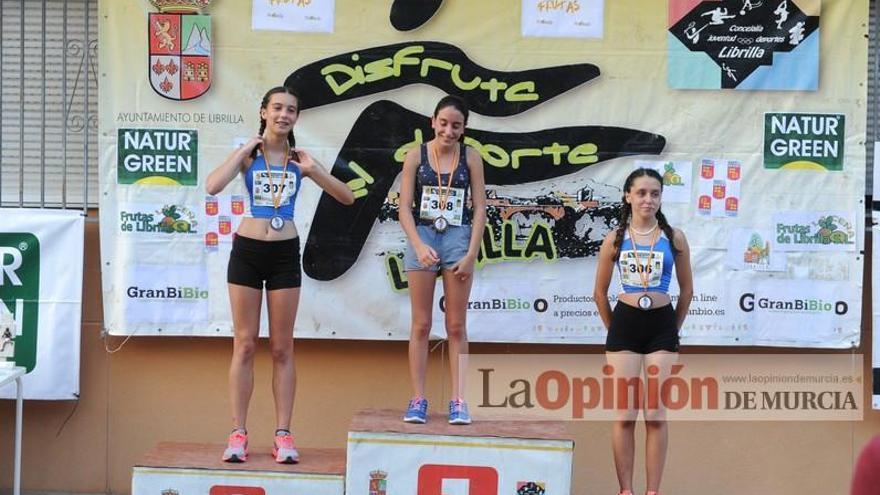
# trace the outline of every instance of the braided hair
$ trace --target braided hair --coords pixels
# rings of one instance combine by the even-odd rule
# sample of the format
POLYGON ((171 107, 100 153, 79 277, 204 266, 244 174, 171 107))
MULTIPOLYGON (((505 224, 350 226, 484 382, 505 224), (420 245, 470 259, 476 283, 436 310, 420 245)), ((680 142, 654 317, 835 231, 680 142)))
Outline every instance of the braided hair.
MULTIPOLYGON (((615 261, 619 260, 621 247, 625 234, 629 227, 630 219, 632 215, 632 205, 626 201, 626 195, 630 190, 635 179, 641 177, 647 176, 655 179, 660 183, 662 192, 663 184, 663 178, 656 170, 647 168, 640 168, 633 171, 626 179, 624 185, 624 194, 622 200, 623 205, 619 219, 615 239, 613 244, 615 251, 614 257, 615 261)), ((675 245, 674 240, 674 231, 659 207, 655 216, 661 229, 669 240, 670 246, 674 257, 677 257, 680 251, 675 245)))
MULTIPOLYGON (((269 90, 262 99, 260 109, 267 109, 270 100, 273 95, 281 93, 292 95, 296 100, 299 106, 300 98, 298 93, 294 88, 285 86, 278 86, 269 90)), ((292 127, 287 136, 288 144, 291 150, 294 159, 298 159, 296 152, 294 151, 295 145, 295 139, 292 127)), ((266 127, 266 120, 261 117, 258 135, 262 136, 266 127)), ((259 147, 254 147, 250 154, 251 160, 256 158, 259 147)))

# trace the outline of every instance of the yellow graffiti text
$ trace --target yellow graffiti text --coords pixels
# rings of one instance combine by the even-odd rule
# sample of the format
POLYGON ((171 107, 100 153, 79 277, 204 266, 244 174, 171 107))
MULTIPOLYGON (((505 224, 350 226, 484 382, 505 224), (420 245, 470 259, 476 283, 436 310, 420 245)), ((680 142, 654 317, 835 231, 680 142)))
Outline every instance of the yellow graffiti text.
MULTIPOLYGON (((368 84, 390 78, 400 77, 403 69, 408 66, 419 67, 419 76, 423 79, 432 79, 434 75, 438 77, 449 77, 452 83, 462 91, 482 91, 487 93, 490 102, 498 102, 500 97, 506 102, 535 101, 539 99, 534 81, 522 81, 513 84, 493 78, 485 80, 477 76, 467 82, 461 78, 461 65, 446 60, 423 56, 426 47, 419 45, 412 45, 401 48, 390 57, 363 64, 332 63, 322 68, 320 72, 335 95, 340 96, 356 86, 368 84)), ((356 53, 351 56, 352 62, 359 62, 360 56, 356 53)))
MULTIPOLYGON (((515 149, 509 152, 500 146, 490 143, 482 143, 473 137, 465 136, 464 142, 478 151, 481 155, 485 163, 497 168, 509 167, 514 170, 520 169, 525 158, 542 158, 548 156, 552 157, 552 162, 554 166, 565 164, 572 165, 584 165, 597 163, 599 149, 597 145, 593 143, 565 144, 554 142, 541 147, 521 148, 515 149)), ((424 142, 424 138, 420 129, 415 129, 413 141, 404 144, 397 149, 393 158, 399 163, 403 163, 407 152, 412 148, 418 146, 424 142)))

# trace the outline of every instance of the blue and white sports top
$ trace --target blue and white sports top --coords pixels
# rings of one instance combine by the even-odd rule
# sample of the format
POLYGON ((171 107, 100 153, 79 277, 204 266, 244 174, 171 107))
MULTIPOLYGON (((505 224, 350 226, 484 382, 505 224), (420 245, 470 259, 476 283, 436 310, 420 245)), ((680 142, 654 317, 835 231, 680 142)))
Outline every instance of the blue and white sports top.
POLYGON ((637 244, 638 263, 636 253, 633 249, 633 244, 628 231, 624 231, 624 238, 621 245, 618 265, 621 284, 624 293, 633 293, 646 292, 639 272, 647 270, 648 292, 668 293, 674 264, 674 258, 671 243, 662 229, 655 243, 650 262, 648 259, 651 249, 650 245, 637 244))
POLYGON ((245 184, 249 195, 250 216, 254 218, 270 218, 276 214, 273 202, 273 192, 275 197, 280 196, 278 214, 285 219, 293 220, 296 198, 301 185, 301 172, 297 163, 291 160, 287 166, 287 170, 282 178, 283 165, 271 165, 271 183, 265 160, 262 154, 258 155, 244 172, 245 184))

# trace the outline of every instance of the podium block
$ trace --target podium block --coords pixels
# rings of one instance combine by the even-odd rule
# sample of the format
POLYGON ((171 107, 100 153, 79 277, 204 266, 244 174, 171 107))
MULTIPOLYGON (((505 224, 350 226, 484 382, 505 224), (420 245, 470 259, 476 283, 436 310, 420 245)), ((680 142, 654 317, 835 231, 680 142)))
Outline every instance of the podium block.
POLYGON ((244 463, 224 463, 220 458, 225 446, 188 443, 165 442, 160 444, 146 455, 143 460, 133 467, 132 495, 288 495, 294 493, 306 493, 310 495, 344 495, 344 475, 345 453, 343 449, 300 449, 301 463, 291 465, 277 464, 271 456, 270 447, 261 451, 251 447, 248 461, 244 463))
POLYGON ((503 494, 532 495, 569 494, 571 489, 572 458, 574 445, 563 423, 543 421, 477 421, 467 426, 447 424, 445 415, 431 415, 426 425, 402 423, 402 410, 363 410, 353 418, 348 437, 346 473, 346 495, 490 495, 503 494))

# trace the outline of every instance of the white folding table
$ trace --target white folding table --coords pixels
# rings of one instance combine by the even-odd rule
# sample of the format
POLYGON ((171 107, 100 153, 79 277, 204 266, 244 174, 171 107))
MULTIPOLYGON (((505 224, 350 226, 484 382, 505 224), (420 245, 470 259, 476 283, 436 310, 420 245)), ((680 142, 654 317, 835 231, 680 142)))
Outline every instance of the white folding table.
POLYGON ((23 388, 21 379, 26 370, 22 367, 0 367, 0 387, 1 387, 15 380, 16 385, 16 408, 15 431, 14 450, 13 495, 20 495, 21 473, 21 443, 22 421, 22 400, 23 396, 22 389, 23 388))

